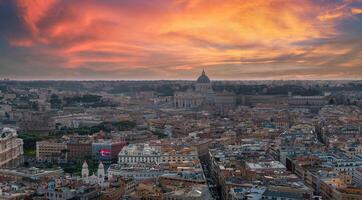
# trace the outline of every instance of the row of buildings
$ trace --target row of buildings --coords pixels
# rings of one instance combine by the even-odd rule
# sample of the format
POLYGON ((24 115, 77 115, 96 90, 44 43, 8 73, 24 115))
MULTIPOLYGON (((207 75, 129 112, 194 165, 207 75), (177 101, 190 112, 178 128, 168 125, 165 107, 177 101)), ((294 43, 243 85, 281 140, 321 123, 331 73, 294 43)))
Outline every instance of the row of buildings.
POLYGON ((90 136, 86 135, 76 135, 64 136, 60 139, 49 140, 45 140, 36 142, 36 157, 37 161, 42 162, 47 162, 66 163, 69 161, 81 160, 90 158, 108 163, 117 160, 118 153, 120 152, 122 148, 126 145, 126 141, 122 138, 112 137, 110 138, 105 136, 104 133, 101 133, 90 136))

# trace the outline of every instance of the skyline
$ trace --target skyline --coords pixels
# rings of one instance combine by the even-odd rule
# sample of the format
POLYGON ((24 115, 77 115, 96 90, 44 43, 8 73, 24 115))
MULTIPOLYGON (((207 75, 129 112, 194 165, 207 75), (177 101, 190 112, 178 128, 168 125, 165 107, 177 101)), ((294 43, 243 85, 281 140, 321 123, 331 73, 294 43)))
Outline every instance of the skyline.
POLYGON ((148 1, 144 0, 102 1, 91 0, 86 3, 82 1, 38 0, 31 1, 21 0, 0 0, 0 78, 31 80, 170 80, 194 80, 201 72, 203 68, 213 80, 270 80, 311 79, 315 80, 326 79, 362 79, 362 0, 303 0, 298 2, 285 0, 247 0, 243 1, 231 0, 224 1, 210 0, 178 0, 170 1, 162 0, 148 1))

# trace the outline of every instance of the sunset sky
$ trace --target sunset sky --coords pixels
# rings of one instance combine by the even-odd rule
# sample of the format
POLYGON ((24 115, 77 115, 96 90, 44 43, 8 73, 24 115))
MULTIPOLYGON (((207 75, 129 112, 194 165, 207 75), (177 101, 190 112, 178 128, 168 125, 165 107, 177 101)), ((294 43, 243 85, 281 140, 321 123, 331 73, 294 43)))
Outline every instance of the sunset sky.
POLYGON ((210 79, 362 79, 362 0, 97 0, 0 0, 0 78, 8 77, 14 79, 195 79, 204 67, 210 79))

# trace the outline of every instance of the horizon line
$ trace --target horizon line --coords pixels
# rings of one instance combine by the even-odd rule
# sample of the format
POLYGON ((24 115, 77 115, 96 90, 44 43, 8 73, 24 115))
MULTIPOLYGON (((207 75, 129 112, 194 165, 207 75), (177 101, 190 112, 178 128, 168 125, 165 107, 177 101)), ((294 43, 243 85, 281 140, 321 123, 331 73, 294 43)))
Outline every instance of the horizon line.
MULTIPOLYGON (((4 82, 9 81, 9 82, 14 81, 26 82, 31 81, 83 81, 197 81, 194 79, 19 79, 15 78, 15 79, 6 78, 2 78, 1 77, 0 82, 4 82)), ((226 82, 247 81, 362 81, 362 77, 358 79, 214 79, 210 81, 213 82, 220 82, 224 81, 226 82)))

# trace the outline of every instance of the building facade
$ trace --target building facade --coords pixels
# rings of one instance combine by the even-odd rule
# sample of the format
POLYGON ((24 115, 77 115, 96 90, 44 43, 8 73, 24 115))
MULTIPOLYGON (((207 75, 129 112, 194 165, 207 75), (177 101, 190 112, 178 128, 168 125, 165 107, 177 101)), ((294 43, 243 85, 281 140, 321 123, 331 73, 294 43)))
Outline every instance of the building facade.
POLYGON ((38 161, 45 162, 67 162, 68 154, 67 145, 65 142, 49 141, 38 141, 36 144, 36 157, 38 161))
POLYGON ((117 141, 111 140, 103 140, 101 141, 100 141, 92 143, 92 157, 97 160, 107 163, 113 161, 113 160, 117 160, 118 154, 126 144, 126 142, 122 140, 117 141))
POLYGON ((23 140, 19 138, 17 138, 17 134, 15 129, 5 128, 1 129, 0 130, 0 135, 1 133, 0 142, 0 168, 5 167, 9 167, 16 166, 22 163, 23 158, 23 140))
POLYGON ((156 164, 160 163, 161 158, 161 154, 160 149, 158 149, 147 144, 137 145, 131 144, 121 149, 123 150, 119 152, 118 157, 118 163, 121 164, 127 164, 148 163, 156 163, 156 164))
POLYGON ((177 108, 187 109, 196 108, 207 102, 209 103, 213 101, 213 94, 211 82, 209 78, 206 74, 204 70, 203 69, 201 76, 199 76, 194 86, 195 86, 195 91, 177 92, 174 95, 174 107, 177 108))

